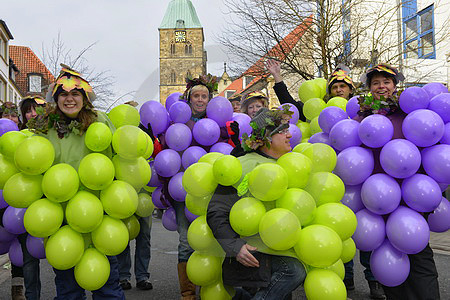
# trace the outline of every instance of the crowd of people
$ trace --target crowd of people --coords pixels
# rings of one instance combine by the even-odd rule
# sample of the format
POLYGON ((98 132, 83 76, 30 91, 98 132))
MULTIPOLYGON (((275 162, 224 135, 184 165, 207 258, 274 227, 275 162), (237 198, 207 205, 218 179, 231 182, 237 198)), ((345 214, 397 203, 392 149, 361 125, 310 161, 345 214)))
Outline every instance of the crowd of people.
MULTIPOLYGON (((53 144, 56 153, 54 163, 67 163, 77 169, 81 159, 91 151, 84 145, 84 133, 93 122, 103 122, 114 132, 114 126, 105 113, 95 110, 93 104, 95 96, 90 84, 78 73, 65 66, 49 91, 46 100, 36 97, 23 98, 18 107, 9 102, 2 104, 2 117, 12 120, 22 129, 29 128, 38 134, 45 137, 53 144), (60 117, 46 122, 28 122, 37 117, 36 108, 51 109, 51 113, 60 117)), ((291 252, 267 253, 250 245, 232 229, 228 217, 232 206, 239 198, 235 187, 219 185, 212 198, 207 213, 207 221, 214 235, 229 258, 223 266, 224 283, 239 287, 234 299, 291 299, 293 291, 305 281, 306 268, 291 252)), ((229 99, 235 112, 245 113, 252 119, 253 131, 250 137, 260 142, 253 145, 252 149, 244 151, 238 138, 238 126, 230 122, 226 128, 222 128, 219 141, 228 142, 235 147, 232 153, 239 159, 243 167, 243 176, 262 163, 272 162, 292 150, 289 144, 290 134, 288 121, 290 117, 284 110, 269 110, 269 98, 259 90, 243 95, 236 95, 229 99)), ((406 282, 396 287, 386 287, 377 282, 370 268, 370 252, 360 251, 360 262, 365 268, 364 273, 373 299, 439 299, 438 277, 431 248, 427 246, 422 252, 410 256, 411 272, 406 282)), ((186 300, 197 299, 197 288, 187 277, 186 264, 193 251, 188 242, 187 235, 189 222, 185 215, 185 203, 172 200, 168 190, 169 180, 160 177, 164 197, 175 208, 179 238, 178 251, 178 275, 181 297, 186 300)), ((19 237, 23 252, 24 263, 22 267, 12 265, 12 299, 40 299, 39 260, 30 255, 25 244, 26 233, 19 237)), ((130 246, 117 256, 108 256, 111 268, 110 277, 103 287, 93 292, 93 299, 126 299, 123 290, 131 289, 131 263, 130 246)), ((402 74, 389 65, 382 64, 367 70, 360 79, 375 98, 389 101, 396 92, 398 83, 404 79, 402 74)), ((151 217, 139 218, 140 231, 137 237, 134 260, 137 288, 144 290, 152 289, 149 270, 151 217)), ((210 77, 191 79, 183 96, 191 108, 192 114, 186 125, 192 129, 196 122, 207 117, 206 108, 215 91, 210 77)), ((85 292, 76 282, 73 268, 68 270, 55 270, 56 299, 85 299, 85 292)), ((328 97, 342 97, 348 100, 357 92, 346 66, 339 66, 331 75, 327 85, 328 97)), ((301 121, 306 121, 303 111, 303 102, 295 101, 289 93, 281 75, 280 63, 269 59, 265 65, 275 80, 274 90, 281 104, 290 103, 298 108, 301 121)), ((388 116, 394 124, 394 137, 402 137, 400 123, 404 117, 399 110, 393 110, 388 116)), ((345 285, 348 290, 355 290, 353 269, 354 261, 345 264, 345 285)), ((155 142, 155 152, 167 148, 163 136, 154 136, 150 128, 141 125, 155 142)), ((355 118, 361 122, 366 115, 362 113, 355 118)), ((111 146, 106 152, 113 156, 111 146)), ((197 145, 194 139, 191 145, 197 145)))

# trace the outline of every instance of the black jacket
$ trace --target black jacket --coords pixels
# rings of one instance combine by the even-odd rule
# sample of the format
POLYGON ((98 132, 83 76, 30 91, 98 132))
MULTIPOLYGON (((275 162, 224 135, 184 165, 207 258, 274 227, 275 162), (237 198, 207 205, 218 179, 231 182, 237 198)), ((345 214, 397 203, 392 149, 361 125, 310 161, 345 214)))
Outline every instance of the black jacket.
POLYGON ((280 103, 283 104, 289 103, 295 105, 297 108, 299 112, 299 119, 302 121, 306 121, 306 118, 303 113, 303 102, 299 101, 295 101, 291 95, 290 94, 284 82, 282 81, 280 82, 275 84, 273 88, 275 92, 280 103))

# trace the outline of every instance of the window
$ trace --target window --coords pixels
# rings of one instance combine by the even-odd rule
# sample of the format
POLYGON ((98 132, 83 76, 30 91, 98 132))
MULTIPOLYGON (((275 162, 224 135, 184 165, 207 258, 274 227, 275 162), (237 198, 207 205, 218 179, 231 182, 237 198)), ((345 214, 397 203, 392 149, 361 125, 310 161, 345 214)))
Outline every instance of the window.
POLYGON ((191 55, 192 53, 192 45, 190 44, 186 44, 185 47, 185 54, 187 55, 191 55))
POLYGON ((10 86, 9 91, 9 100, 10 102, 14 102, 14 96, 13 98, 14 94, 13 90, 10 86))
POLYGON ((4 58, 6 61, 7 53, 6 54, 7 47, 7 41, 1 33, 0 36, 0 56, 4 58))
POLYGON ((229 99, 236 91, 232 90, 226 90, 225 93, 225 98, 229 99))
POLYGON ((38 93, 42 92, 42 77, 39 75, 29 75, 29 92, 38 92, 38 93))
POLYGON ((172 71, 170 77, 170 83, 175 84, 176 82, 176 75, 175 71, 172 71))
POLYGON ((244 76, 243 85, 244 90, 251 82, 255 77, 251 76, 244 76))
POLYGON ((0 77, 0 101, 5 102, 6 102, 6 83, 3 79, 3 78, 0 77))
POLYGON ((175 45, 174 43, 171 43, 170 48, 170 54, 173 55, 174 55, 176 51, 174 50, 176 50, 175 45))
POLYGON ((349 5, 349 1, 343 0, 342 1, 342 16, 343 44, 343 59, 347 64, 350 60, 351 48, 351 22, 350 17, 351 17, 349 5))
POLYGON ((410 58, 435 59, 436 57, 435 51, 434 28, 434 4, 428 7, 419 12, 415 12, 418 3, 414 0, 409 2, 409 6, 404 5, 402 12, 403 12, 403 16, 404 30, 403 34, 404 38, 404 58, 410 58))

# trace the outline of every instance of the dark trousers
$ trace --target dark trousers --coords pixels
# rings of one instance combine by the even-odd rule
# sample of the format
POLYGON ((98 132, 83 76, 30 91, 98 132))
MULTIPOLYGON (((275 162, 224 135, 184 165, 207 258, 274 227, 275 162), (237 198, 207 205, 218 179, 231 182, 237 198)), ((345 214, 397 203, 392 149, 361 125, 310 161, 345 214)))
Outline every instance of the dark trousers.
POLYGON ((383 286, 387 300, 436 300, 440 299, 438 279, 438 275, 433 256, 433 252, 428 244, 426 248, 417 254, 409 255, 410 265, 410 272, 406 281, 400 285, 395 287, 391 287, 383 286))
MULTIPOLYGON (((364 272, 366 280, 369 281, 376 281, 370 267, 370 261, 371 251, 360 251, 360 262, 365 268, 364 272)), ((353 268, 354 264, 353 260, 350 261, 344 264, 345 270, 345 279, 352 279, 354 276, 353 268)))
POLYGON ((28 251, 26 244, 26 240, 28 235, 27 233, 19 236, 19 240, 21 244, 23 257, 23 273, 25 288, 25 295, 27 300, 39 300, 40 298, 41 287, 40 276, 40 260, 32 256, 28 251))

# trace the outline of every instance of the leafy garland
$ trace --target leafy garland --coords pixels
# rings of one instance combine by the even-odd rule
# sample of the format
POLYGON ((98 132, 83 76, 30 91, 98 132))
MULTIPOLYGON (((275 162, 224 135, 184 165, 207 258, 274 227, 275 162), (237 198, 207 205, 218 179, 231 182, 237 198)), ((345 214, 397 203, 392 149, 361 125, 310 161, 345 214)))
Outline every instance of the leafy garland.
POLYGON ((358 97, 358 102, 360 109, 358 115, 365 117, 373 114, 388 115, 392 114, 399 109, 399 97, 402 91, 398 91, 397 93, 386 99, 384 96, 381 96, 380 99, 375 99, 371 93, 358 97))
POLYGON ((202 85, 206 86, 210 94, 217 91, 218 89, 218 81, 217 77, 210 74, 206 74, 208 75, 202 75, 197 78, 193 78, 190 76, 186 78, 186 90, 182 96, 181 98, 187 100, 189 100, 189 95, 191 88, 197 85, 202 85))

